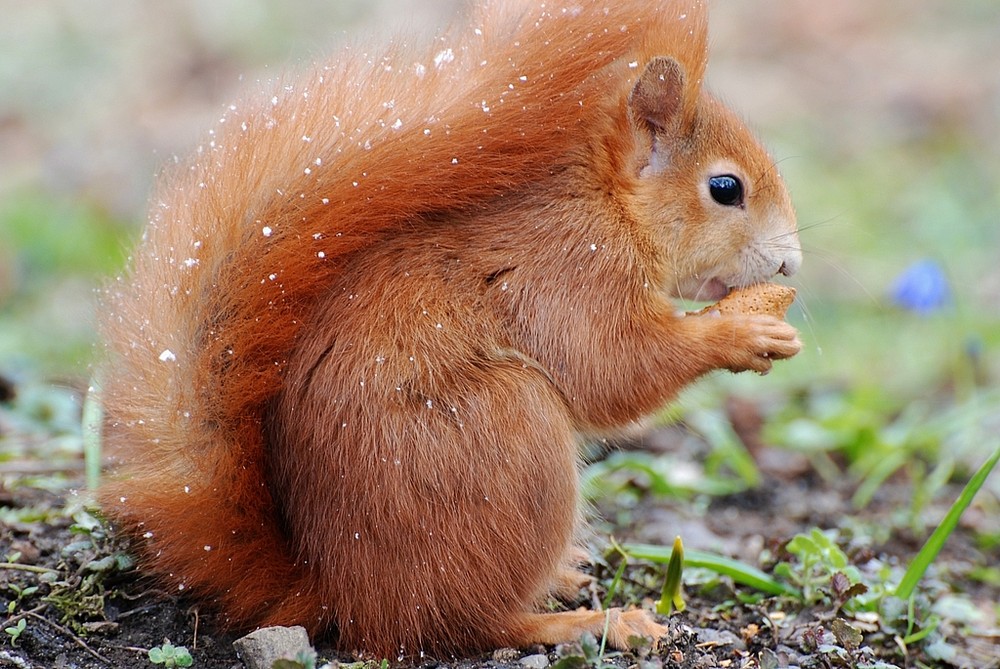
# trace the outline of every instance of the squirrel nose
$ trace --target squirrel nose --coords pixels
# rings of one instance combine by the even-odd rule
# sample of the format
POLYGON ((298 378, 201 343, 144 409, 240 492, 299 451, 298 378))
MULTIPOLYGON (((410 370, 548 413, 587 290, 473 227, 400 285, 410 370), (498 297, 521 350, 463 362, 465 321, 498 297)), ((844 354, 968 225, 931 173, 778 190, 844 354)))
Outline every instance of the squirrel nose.
POLYGON ((802 261, 802 253, 796 239, 794 246, 787 248, 780 258, 781 262, 777 273, 786 276, 792 276, 800 269, 802 261))

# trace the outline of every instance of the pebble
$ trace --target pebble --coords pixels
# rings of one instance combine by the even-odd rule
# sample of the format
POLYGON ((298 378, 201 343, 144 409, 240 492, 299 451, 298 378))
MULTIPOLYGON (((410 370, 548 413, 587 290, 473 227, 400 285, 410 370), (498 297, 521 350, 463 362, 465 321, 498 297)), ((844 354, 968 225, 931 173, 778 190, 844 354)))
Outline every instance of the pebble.
POLYGON ((532 654, 524 657, 520 659, 519 663, 527 669, 546 669, 550 663, 548 657, 543 654, 532 654))
POLYGON ((233 646, 240 658, 248 669, 270 669, 275 661, 281 659, 294 659, 299 652, 312 650, 306 630, 300 626, 293 627, 271 627, 259 629, 233 642, 233 646))

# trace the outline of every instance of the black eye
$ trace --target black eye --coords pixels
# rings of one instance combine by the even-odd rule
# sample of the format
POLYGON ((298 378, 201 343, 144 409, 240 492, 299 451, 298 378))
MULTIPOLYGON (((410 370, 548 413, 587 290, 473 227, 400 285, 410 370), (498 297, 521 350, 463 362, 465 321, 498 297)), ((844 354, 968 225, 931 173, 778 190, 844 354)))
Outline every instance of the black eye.
POLYGON ((739 206, 743 204, 744 196, 743 186, 738 177, 729 174, 710 177, 709 182, 709 188, 712 198, 718 203, 725 206, 739 206))

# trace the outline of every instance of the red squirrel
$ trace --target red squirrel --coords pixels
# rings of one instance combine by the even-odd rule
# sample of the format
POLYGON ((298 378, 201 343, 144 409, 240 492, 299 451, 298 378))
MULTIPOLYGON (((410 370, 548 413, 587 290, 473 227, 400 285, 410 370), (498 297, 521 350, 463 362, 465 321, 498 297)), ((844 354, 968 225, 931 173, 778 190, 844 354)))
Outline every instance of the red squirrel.
POLYGON ((464 654, 496 647, 565 642, 589 631, 623 648, 631 635, 663 636, 666 629, 643 610, 541 612, 547 597, 573 594, 586 577, 576 568, 578 439, 621 429, 662 406, 684 386, 714 369, 763 371, 801 349, 796 329, 773 316, 678 314, 674 297, 713 300, 736 288, 795 272, 801 261, 794 211, 775 165, 737 116, 701 88, 707 54, 707 10, 699 0, 511 0, 483 3, 469 21, 420 49, 396 43, 377 55, 348 48, 337 59, 230 106, 193 158, 168 170, 152 199, 149 223, 126 272, 104 295, 103 439, 113 463, 100 496, 108 517, 133 540, 143 568, 176 591, 211 606, 231 630, 295 623, 365 656, 464 654))

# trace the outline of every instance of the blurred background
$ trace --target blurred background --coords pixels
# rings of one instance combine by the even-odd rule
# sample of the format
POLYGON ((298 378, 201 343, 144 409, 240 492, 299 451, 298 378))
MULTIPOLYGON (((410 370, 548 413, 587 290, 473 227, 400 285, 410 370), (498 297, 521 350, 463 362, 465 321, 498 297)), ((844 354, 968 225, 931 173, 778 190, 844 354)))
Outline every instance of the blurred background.
MULTIPOLYGON (((1000 371, 1000 39, 1000 4, 993 0, 841 0, 833 4, 799 0, 714 0, 709 86, 747 117, 778 160, 797 204, 805 255, 804 270, 790 281, 800 292, 790 320, 802 329, 807 350, 763 381, 752 377, 717 377, 693 391, 697 402, 721 385, 726 391, 830 387, 877 398, 894 412, 915 402, 932 403, 943 395, 996 400, 993 387, 1000 371)), ((145 217, 145 201, 158 166, 176 154, 185 155, 213 124, 219 111, 253 80, 308 63, 358 35, 427 32, 445 23, 463 4, 454 0, 236 0, 149 2, 0 0, 0 237, 0 375, 11 383, 77 390, 85 386, 93 356, 95 288, 119 271, 145 217)))

